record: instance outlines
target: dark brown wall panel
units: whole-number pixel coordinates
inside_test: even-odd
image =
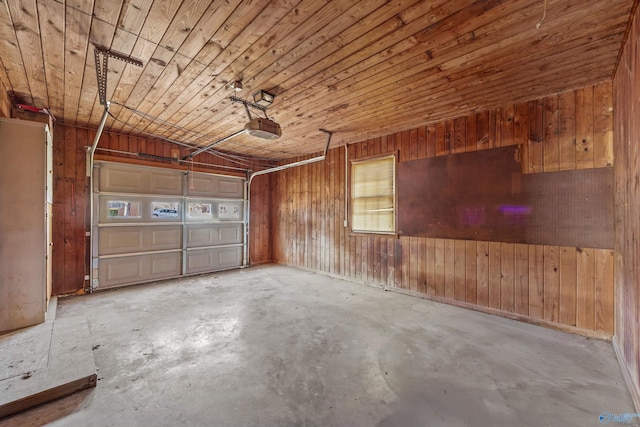
[[[612,250],[565,245],[549,241],[547,245],[503,242],[486,239],[445,238],[429,236],[393,236],[352,234],[345,226],[345,187],[349,179],[345,174],[345,148],[330,149],[327,161],[276,173],[272,179],[272,256],[275,261],[386,286],[404,289],[443,299],[493,309],[511,316],[519,316],[611,334],[613,330],[613,271],[610,265]],[[559,171],[575,171],[577,167],[577,137],[576,117],[593,122],[593,136],[589,146],[594,156],[580,157],[580,164],[587,173],[597,173],[594,168],[611,165],[612,135],[611,81],[598,85],[513,105],[349,145],[348,160],[380,154],[399,153],[400,166],[426,158],[441,157],[445,163],[459,156],[468,156],[486,167],[477,151],[521,145],[523,179],[544,179]],[[592,107],[588,111],[581,101],[585,92],[592,94]]]
[[[595,267],[596,276],[615,267],[615,332],[614,343],[636,406],[640,409],[640,331],[638,327],[640,296],[640,264],[638,257],[640,249],[640,119],[637,114],[640,109],[640,82],[638,78],[640,71],[640,10],[636,12],[613,82],[613,91],[615,102],[614,129],[615,143],[615,261],[613,265],[599,263]],[[601,316],[596,307],[596,320],[601,321]]]
[[[398,231],[399,235],[474,240],[487,240],[511,243],[545,244],[613,249],[613,169],[609,167],[527,174],[521,174],[519,147],[511,146],[449,156],[400,162],[398,169]],[[557,144],[552,144],[552,151],[556,154]]]

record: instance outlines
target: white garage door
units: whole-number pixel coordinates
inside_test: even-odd
[[[242,263],[245,229],[245,182],[242,178],[200,173],[187,174],[183,171],[106,162],[100,162],[94,169],[94,191],[93,270],[94,274],[93,289],[103,289],[155,280],[240,267]]]

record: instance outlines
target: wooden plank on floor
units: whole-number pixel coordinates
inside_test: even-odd
[[[2,388],[4,392],[0,394],[0,418],[16,413],[65,396],[84,389],[96,386],[97,377],[90,336],[86,318],[82,316],[71,316],[55,321],[51,335],[51,345],[47,346],[48,358],[47,366],[36,370],[26,379],[21,376],[13,377],[0,382]],[[46,327],[46,323],[35,327]]]

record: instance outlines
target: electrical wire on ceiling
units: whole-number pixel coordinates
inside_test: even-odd
[[[111,104],[119,106],[128,110],[133,113],[142,117],[152,123],[163,125],[165,130],[174,133],[178,133],[188,140],[191,145],[190,148],[195,149],[199,148],[211,139],[210,135],[191,130],[181,126],[172,123],[136,109],[112,100]],[[251,147],[253,149],[274,155],[282,155],[290,157],[297,156],[300,153],[293,153],[283,150],[275,150],[263,147]],[[119,122],[139,132],[144,132],[134,125],[115,118],[112,113],[110,115]],[[264,157],[256,156],[255,158],[264,160],[273,161],[273,157]],[[242,143],[228,143],[240,147],[244,146]],[[145,133],[148,135],[156,136],[149,133]],[[252,160],[255,157],[251,156]]]
[[[212,149],[206,151],[214,156],[219,158],[248,168],[257,166],[263,168],[268,168],[279,163],[270,159],[236,155]],[[114,121],[137,130],[137,134],[151,138],[160,140],[181,146],[193,150],[199,148],[195,142],[184,142],[179,140],[140,130],[119,119],[109,111],[109,115]]]
[[[257,155],[240,155],[214,149],[210,142],[211,136],[182,127],[115,101],[107,102],[107,85],[108,61],[110,57],[139,67],[143,67],[143,61],[99,46],[94,46],[94,52],[96,67],[96,75],[100,104],[105,106],[105,112],[115,121],[133,130],[138,134],[162,140],[185,147],[191,150],[196,150],[189,157],[204,151],[224,160],[248,167],[270,168],[279,164],[279,160],[274,160],[273,155],[294,157],[300,153],[291,153],[281,150],[274,150],[263,147],[251,147],[255,151],[265,153],[265,157]],[[141,121],[134,124],[121,120],[110,111],[109,105],[116,105],[126,109],[147,121],[146,126],[139,128]],[[248,106],[261,110],[267,119],[266,107],[248,102],[232,96],[232,101],[238,100],[243,103],[250,121],[252,117]],[[153,134],[144,130],[151,123],[158,125],[159,132]],[[235,82],[233,89],[238,91],[237,87],[242,88],[242,82]],[[173,134],[175,138],[168,138],[157,133]],[[237,147],[243,147],[243,144],[232,143],[228,144]],[[265,131],[261,127],[252,131]],[[281,135],[278,124],[277,135]],[[102,126],[107,116],[104,114]],[[227,142],[228,138],[222,141]]]
[[[139,128],[139,124],[135,125],[125,122],[119,118],[110,111],[109,114],[115,121],[134,130],[138,133],[152,138],[156,138],[194,150],[200,148],[206,141],[210,140],[210,135],[206,135],[174,124],[136,109],[114,101],[110,103],[125,109],[141,117],[150,123],[159,124],[165,132],[169,132],[173,134],[178,134],[179,138],[170,138],[148,132]],[[266,168],[280,164],[280,160],[274,160],[273,157],[251,156],[244,156],[213,149],[206,150],[210,153],[215,156],[228,161],[246,166],[258,166]],[[266,154],[292,157],[300,155],[298,153],[292,153],[282,150],[275,150],[263,147],[251,147],[255,150]],[[243,147],[244,145],[240,143],[228,141],[227,144],[237,147]]]
[[[546,18],[547,10],[548,0],[544,0],[543,16],[542,17],[538,23],[536,24],[536,28],[539,29],[541,28],[542,23],[545,19]]]

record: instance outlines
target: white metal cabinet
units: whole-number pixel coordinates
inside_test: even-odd
[[[53,198],[52,139],[47,125],[23,120],[0,118],[0,331],[16,329],[44,322],[48,299],[51,294],[51,208]]]

